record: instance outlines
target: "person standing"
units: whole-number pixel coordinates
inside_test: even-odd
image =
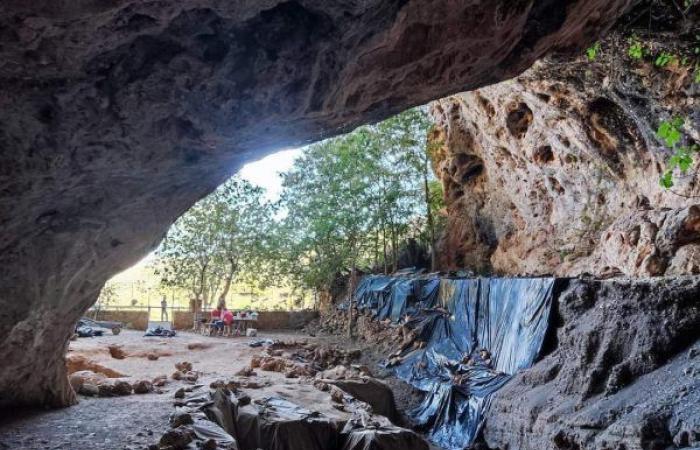
[[[169,319],[167,309],[167,303],[166,296],[162,296],[161,307],[161,321],[169,321]]]

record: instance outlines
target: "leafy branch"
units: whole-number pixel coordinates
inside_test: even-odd
[[[696,144],[688,145],[681,145],[684,136],[682,130],[685,120],[681,117],[675,117],[668,121],[664,121],[660,123],[656,134],[659,139],[661,139],[665,146],[669,148],[674,152],[669,160],[665,171],[660,178],[660,185],[666,189],[670,188],[674,185],[673,178],[673,172],[677,167],[683,175],[688,171],[693,164],[693,154],[700,151],[700,146]]]

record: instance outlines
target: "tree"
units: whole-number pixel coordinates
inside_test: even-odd
[[[94,318],[97,321],[99,313],[104,307],[105,309],[114,304],[117,298],[117,292],[116,285],[112,282],[107,282],[101,290],[97,300]]]
[[[429,122],[424,111],[415,109],[375,125],[362,127],[348,134],[311,145],[283,177],[283,189],[280,205],[283,216],[275,230],[273,241],[281,277],[304,289],[328,290],[338,274],[350,274],[350,286],[348,292],[353,292],[359,268],[383,266],[385,272],[397,269],[400,242],[414,233],[423,240],[428,239],[433,250],[436,232],[434,192],[435,182],[426,145],[426,138]]]
[[[259,266],[269,260],[264,255],[266,234],[272,221],[274,207],[263,198],[264,190],[234,176],[213,193],[196,204],[172,226],[157,252],[157,270],[163,285],[187,289],[196,300],[200,300],[205,308],[218,300],[224,300],[228,294],[235,277],[239,274],[253,280],[258,276]]]

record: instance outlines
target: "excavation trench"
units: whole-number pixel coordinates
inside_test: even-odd
[[[685,407],[698,399],[683,394],[697,382],[693,379],[664,379],[664,390],[649,391],[666,373],[684,369],[686,349],[693,359],[697,353],[691,333],[700,323],[700,316],[695,299],[700,292],[700,281],[692,278],[661,280],[599,280],[536,278],[442,278],[431,275],[405,276],[367,276],[359,283],[354,299],[360,314],[356,331],[362,351],[348,350],[354,345],[340,339],[347,325],[347,304],[323,318],[316,330],[331,335],[323,342],[269,342],[237,378],[213,382],[209,388],[194,389],[178,402],[175,415],[189,414],[193,423],[171,431],[203,443],[213,437],[221,447],[236,442],[239,449],[348,449],[393,448],[424,449],[431,445],[450,450],[479,445],[491,448],[557,448],[562,440],[586,448],[604,448],[614,430],[622,424],[632,431],[613,442],[650,448],[644,426],[661,426],[653,443],[671,445],[692,435],[695,417]],[[640,391],[659,407],[639,417],[630,406],[639,401]],[[258,376],[270,370],[282,376],[270,384],[260,384]],[[594,433],[580,418],[583,413],[600,424]],[[531,425],[514,432],[511,426],[527,420]],[[571,334],[575,332],[584,336],[584,346]],[[558,421],[551,421],[551,411],[558,412]]]

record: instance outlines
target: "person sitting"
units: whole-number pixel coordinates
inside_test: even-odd
[[[220,305],[211,311],[210,330],[210,335],[219,334],[223,331],[224,324],[222,318],[222,306]]]
[[[224,325],[224,335],[226,336],[230,336],[232,335],[233,313],[229,310],[225,308],[224,308],[222,316],[222,318]]]

